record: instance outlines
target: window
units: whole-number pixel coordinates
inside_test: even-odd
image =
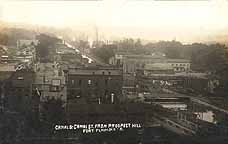
[[[80,98],[81,96],[81,91],[79,91],[76,96],[76,98]]]
[[[91,85],[92,83],[92,81],[90,80],[88,80],[88,85]]]
[[[63,75],[63,72],[62,71],[58,71],[58,75],[61,76]]]
[[[74,85],[74,80],[71,80],[72,85]]]
[[[79,84],[80,87],[81,85],[81,81],[80,79],[78,84]]]
[[[108,80],[106,78],[105,80],[105,85],[109,84],[108,83]]]
[[[25,78],[21,77],[16,78],[19,80],[23,80]]]
[[[60,92],[60,87],[58,86],[51,86],[49,87],[50,91],[51,92]]]
[[[103,76],[105,73],[106,72],[102,72]]]
[[[52,81],[52,85],[55,86],[60,86],[61,84],[61,80],[57,79],[53,79]]]

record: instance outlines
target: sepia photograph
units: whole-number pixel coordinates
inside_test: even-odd
[[[0,144],[228,144],[228,0],[0,0]]]

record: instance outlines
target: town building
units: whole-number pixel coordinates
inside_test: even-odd
[[[17,53],[16,54],[15,59],[16,59],[21,62],[34,62],[36,59],[36,53],[35,46],[33,45],[29,45],[29,46],[18,49]]]
[[[9,54],[8,49],[8,47],[3,45],[0,45],[0,63],[4,64],[9,63],[14,63],[18,62],[13,56]]]
[[[192,93],[190,92],[199,93],[207,93],[212,89],[208,86],[211,82],[210,77],[209,79],[208,74],[204,73],[196,73],[190,72],[174,73],[174,72],[167,69],[168,70],[164,70],[158,69],[160,70],[148,69],[138,69],[136,75],[136,85],[138,92],[144,92],[157,93],[164,92],[164,89],[174,89],[179,91],[183,93]]]
[[[5,106],[5,103],[6,89],[5,90],[7,82],[9,80],[12,74],[16,71],[15,66],[15,64],[0,64],[0,111],[2,111],[3,110]]]
[[[24,40],[26,39],[22,40],[18,40],[17,43],[17,47],[18,49],[25,48],[32,45],[34,46],[38,44],[38,40],[34,39],[30,40]]]
[[[31,103],[32,95],[32,85],[34,81],[34,78],[35,74],[33,70],[29,69],[25,69],[21,70],[12,72],[8,79],[5,80],[4,83],[1,93],[4,100],[4,107],[6,107],[8,109],[15,111],[25,112],[29,107]]]
[[[33,91],[35,91],[40,97],[40,102],[45,101],[52,98],[59,99],[63,100],[61,101],[66,101],[66,92],[65,77],[62,68],[56,63],[38,63],[37,65],[36,63],[35,70],[36,72],[35,81],[33,85]]]
[[[74,101],[76,102],[83,101],[86,103],[95,103],[99,104],[104,103],[117,103],[123,100],[122,97],[122,71],[119,69],[108,67],[87,66],[89,67],[76,67],[74,68],[70,67],[65,71],[67,84],[67,100],[70,101]]]
[[[5,61],[4,60],[8,58],[8,52],[6,46],[2,45],[0,45],[0,61],[1,63]]]
[[[154,54],[148,55],[136,55],[130,54],[132,55],[124,54],[116,54],[114,57],[110,58],[109,63],[116,66],[124,68],[123,69],[123,73],[135,73],[137,69],[142,68],[144,68],[146,64],[152,64],[161,65],[164,67],[168,68],[172,67],[174,71],[174,72],[178,72],[189,71],[191,63],[190,60],[182,59],[170,59],[165,57],[165,55],[160,55],[162,54],[157,55],[153,53]]]
[[[116,53],[115,57],[110,58],[109,63],[114,66],[121,68],[122,68],[123,72],[124,89],[128,91],[134,91],[134,89],[136,85],[135,77],[138,69],[147,69],[148,65],[150,67],[154,67],[154,68],[157,73],[159,68],[163,73],[164,73],[167,69],[169,74],[172,70],[174,73],[185,72],[186,72],[190,70],[190,64],[191,66],[190,60],[182,59],[170,59],[165,56],[165,54],[157,53],[153,53],[150,55],[140,55],[121,53]]]
[[[174,73],[174,70],[172,66],[171,65],[167,65],[164,63],[156,63],[152,64],[145,64],[144,68],[141,69],[137,69],[137,73],[139,71],[143,71],[147,74],[151,73],[158,74],[170,74]]]

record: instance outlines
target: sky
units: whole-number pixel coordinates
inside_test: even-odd
[[[205,39],[207,39],[213,35],[221,33],[225,35],[224,29],[228,30],[228,0],[186,0],[178,1],[132,0],[72,0],[68,1],[52,0],[48,1],[42,0],[0,0],[0,19],[9,22],[15,22],[39,25],[53,26],[59,28],[68,27],[74,29],[86,29],[92,31],[97,27],[99,34],[108,39],[115,37],[136,37],[153,40],[167,40],[176,39],[182,41],[195,41]]]

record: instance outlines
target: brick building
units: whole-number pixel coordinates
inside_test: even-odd
[[[177,72],[189,71],[191,63],[190,60],[184,59],[171,59],[167,58],[164,56],[148,55],[142,55],[124,54],[116,54],[114,57],[110,58],[109,63],[113,65],[122,67],[123,69],[123,73],[127,73],[131,74],[136,72],[137,70],[145,67],[145,65],[149,64],[162,65],[162,66],[168,68],[172,68],[175,72],[179,73]]]
[[[140,55],[132,54],[120,53],[116,53],[115,56],[109,59],[109,63],[114,66],[122,68],[124,77],[123,79],[124,83],[124,89],[128,91],[134,91],[135,85],[135,79],[136,73],[138,69],[145,69],[147,65],[154,66],[152,67],[157,67],[163,71],[164,73],[164,70],[167,70],[175,72],[175,73],[186,72],[190,71],[190,68],[191,64],[190,60],[182,59],[170,59],[165,56],[166,55],[154,53],[150,55]],[[158,70],[155,71],[158,72]]]
[[[16,71],[5,81],[4,88],[3,87],[4,92],[2,92],[4,95],[4,103],[5,107],[12,110],[21,111],[25,111],[29,108],[32,97],[32,85],[34,81],[35,75],[34,71],[27,69],[22,69],[24,70]]]
[[[117,103],[121,101],[122,99],[122,72],[120,69],[116,69],[108,67],[98,67],[94,66],[92,67],[86,67],[70,68],[69,67],[67,71],[65,71],[67,83],[67,100],[70,101],[81,101],[81,100],[87,103]]]

